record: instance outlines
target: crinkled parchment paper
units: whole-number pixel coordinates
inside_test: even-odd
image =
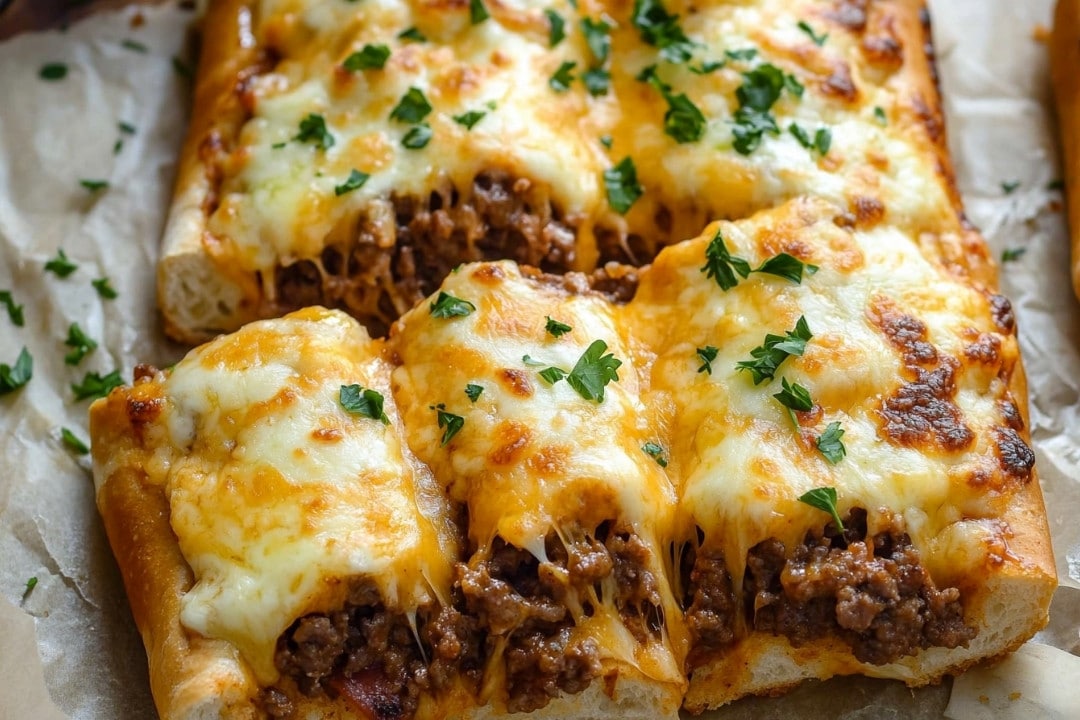
[[[70,386],[90,371],[130,375],[136,362],[172,363],[183,351],[162,338],[154,309],[154,262],[187,111],[188,80],[174,68],[173,56],[185,57],[186,33],[192,14],[173,6],[101,14],[61,32],[17,36],[0,44],[0,285],[25,306],[26,327],[14,327],[0,308],[0,362],[12,364],[24,345],[34,356],[34,377],[24,389],[0,398],[0,718],[154,718],[144,655],[94,504],[87,459],[68,450],[59,439],[64,426],[86,441],[86,402],[76,402]],[[1044,45],[1034,39],[1036,26],[1049,24],[1052,0],[937,0],[932,6],[950,139],[970,217],[985,233],[995,251],[1024,247],[1025,255],[1003,267],[1002,285],[1018,310],[1020,337],[1031,389],[1032,429],[1063,586],[1055,598],[1050,627],[1013,657],[996,667],[969,672],[953,683],[914,692],[897,683],[850,678],[805,685],[782,699],[748,699],[711,715],[717,718],[942,718],[1077,717],[1080,698],[1080,608],[1080,309],[1070,289],[1060,192],[1047,187],[1059,174]],[[64,364],[65,340],[73,321],[101,344],[75,368]],[[63,280],[43,269],[60,247],[80,267]],[[65,62],[70,70],[63,80],[46,83],[37,76],[43,63]],[[90,282],[106,275],[120,294],[116,300],[100,299]],[[80,180],[108,180],[109,188],[93,193],[80,185]],[[121,131],[120,122],[136,127],[133,135]]]

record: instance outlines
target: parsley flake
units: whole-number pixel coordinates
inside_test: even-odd
[[[431,113],[432,107],[420,89],[414,86],[408,90],[391,112],[390,119],[405,123],[419,123]]]
[[[801,284],[804,271],[808,275],[812,275],[819,270],[818,266],[804,262],[787,253],[780,253],[764,262],[751,272],[770,274],[787,279],[796,284]]]
[[[24,315],[24,305],[18,305],[14,302],[14,298],[12,292],[8,290],[0,290],[0,303],[5,306],[11,322],[18,327],[23,327],[25,322]]]
[[[754,360],[741,361],[736,364],[736,369],[750,371],[755,385],[772,380],[779,367],[790,356],[802,357],[807,344],[813,337],[804,316],[800,316],[794,329],[786,332],[783,336],[767,334],[762,345],[749,351]]]
[[[713,279],[722,290],[727,291],[735,287],[739,282],[736,273],[744,278],[748,277],[751,271],[749,263],[744,259],[731,255],[722,236],[721,230],[718,229],[705,250],[706,263],[699,270],[706,274],[706,278]]]
[[[798,500],[803,503],[830,514],[837,528],[840,532],[844,532],[844,526],[839,515],[837,508],[837,491],[831,487],[824,487],[811,490],[799,497]]]
[[[108,188],[109,186],[109,182],[105,180],[91,179],[80,179],[80,185],[92,193],[98,192]]]
[[[81,383],[71,385],[76,401],[80,401],[91,398],[95,399],[106,397],[114,389],[124,385],[119,370],[115,370],[104,376],[96,372],[88,372]]]
[[[546,382],[553,385],[567,376],[567,372],[555,366],[551,366],[546,368],[538,373]]]
[[[140,53],[145,54],[149,52],[149,48],[143,43],[130,39],[124,39],[121,43],[122,47],[129,50]]]
[[[70,430],[64,426],[61,430],[61,438],[64,445],[77,454],[84,455],[89,453],[89,447]]]
[[[556,47],[565,37],[565,20],[557,13],[554,10],[548,9],[544,11],[549,23],[549,47]]]
[[[833,422],[828,425],[823,433],[817,438],[816,443],[817,448],[830,464],[838,464],[846,455],[846,449],[841,440],[842,437],[845,433],[839,422]]]
[[[588,70],[581,75],[581,79],[587,90],[591,96],[596,97],[607,94],[610,88],[610,75],[609,71],[602,68],[593,68]]]
[[[1002,264],[1019,260],[1027,251],[1028,248],[1020,247],[1018,248],[1008,248],[1002,251],[1001,258]]]
[[[557,92],[564,92],[568,90],[573,80],[573,70],[576,66],[576,62],[572,61],[564,61],[553,75],[549,79],[549,84],[551,88]]]
[[[1007,181],[1000,184],[1002,190],[1005,195],[1009,195],[1019,188],[1022,182],[1018,181]]]
[[[709,345],[702,348],[696,348],[696,354],[702,363],[698,368],[697,373],[703,373],[712,374],[712,362],[718,357],[718,348],[714,346]]]
[[[124,144],[123,138],[118,138],[114,143],[113,150],[113,154],[118,155],[122,151]]]
[[[427,38],[414,26],[399,33],[397,37],[400,39],[416,42],[426,42]]]
[[[56,257],[45,263],[44,270],[51,272],[61,278],[65,278],[72,274],[78,267],[78,265],[70,261],[63,250],[59,249]]]
[[[483,386],[476,384],[470,383],[465,386],[465,393],[471,402],[475,403],[484,390]]]
[[[323,115],[310,113],[299,123],[299,133],[291,139],[301,142],[310,142],[325,151],[335,144],[335,137],[328,131]]]
[[[807,389],[797,383],[788,383],[787,378],[782,378],[782,390],[772,396],[786,408],[789,416],[796,427],[800,426],[795,412],[807,412],[813,408],[813,402]]]
[[[600,136],[599,141],[605,148],[610,150],[613,143],[613,139],[611,135],[607,134]]]
[[[59,81],[66,77],[68,70],[68,66],[63,63],[47,63],[40,68],[39,73],[40,78],[47,81]]]
[[[384,396],[376,390],[365,388],[358,384],[340,385],[339,396],[339,401],[344,410],[351,414],[360,416],[379,421],[385,425],[389,425],[389,419],[384,410]]]
[[[29,578],[26,582],[24,595],[30,593],[35,588],[38,583],[38,578],[35,576]]]
[[[432,138],[433,134],[432,128],[426,123],[421,123],[412,127],[405,135],[402,140],[402,145],[408,149],[421,149],[427,145]]]
[[[725,50],[725,57],[729,60],[737,62],[748,62],[752,60],[756,57],[758,52],[757,48],[750,47],[734,50]]]
[[[482,0],[470,0],[469,10],[470,12],[470,20],[471,24],[476,25],[481,23],[488,19],[490,16]]]
[[[659,49],[661,57],[669,62],[677,64],[687,61],[692,56],[693,44],[684,33],[678,23],[678,15],[670,15],[659,0],[635,0],[632,17],[632,25],[638,29],[641,37],[644,42]]]
[[[85,334],[77,323],[72,323],[69,327],[68,336],[65,341],[65,345],[73,349],[65,355],[65,363],[69,365],[76,365],[81,362],[85,356],[97,348],[97,342]]]
[[[611,47],[611,39],[610,35],[611,25],[603,20],[596,20],[586,17],[581,20],[580,26],[589,48],[598,63],[603,64],[609,56]]]
[[[465,317],[476,310],[475,305],[468,301],[453,296],[441,290],[435,301],[430,304],[430,313],[432,317],[439,318]]]
[[[707,61],[703,61],[698,65],[691,64],[687,66],[687,69],[694,74],[703,75],[711,74],[724,67],[726,61],[717,61],[713,60]]]
[[[118,129],[121,133],[129,135],[134,135],[137,130],[135,126],[129,123],[122,121],[118,123]]]
[[[667,468],[668,462],[663,454],[663,448],[655,442],[649,441],[644,444],[641,449],[648,455],[653,458],[660,467]]]
[[[619,380],[617,370],[622,365],[622,361],[615,358],[613,354],[605,354],[608,348],[607,344],[602,340],[596,340],[586,350],[566,378],[567,383],[585,399],[603,403],[605,386],[610,382]]]
[[[887,125],[888,121],[884,108],[880,106],[875,106],[874,111],[873,111],[875,120],[882,126]]]
[[[361,50],[352,53],[343,61],[343,67],[350,72],[355,72],[370,69],[382,69],[389,58],[391,54],[389,47],[384,44],[375,45],[366,44]]]
[[[826,33],[820,35],[816,34],[813,28],[804,20],[800,20],[797,24],[797,27],[802,31],[807,34],[814,43],[816,45],[820,47],[824,45],[829,35]]]
[[[644,192],[642,186],[638,183],[635,166],[631,157],[627,156],[616,165],[604,171],[603,177],[609,204],[620,214],[625,214]]]
[[[5,363],[0,363],[0,395],[6,395],[26,385],[32,377],[34,361],[24,345],[14,365],[10,366]]]
[[[440,429],[445,428],[441,441],[441,447],[446,445],[463,427],[465,421],[463,417],[445,411],[445,405],[441,403],[431,408],[437,410],[437,424]]]
[[[832,138],[830,129],[826,127],[820,128],[816,131],[815,135],[811,137],[808,132],[796,123],[792,123],[789,127],[789,131],[803,147],[812,152],[816,152],[821,156],[826,155],[831,147]]]
[[[194,73],[192,69],[184,60],[177,56],[173,56],[171,59],[172,67],[177,75],[185,79],[190,80],[194,77]]]
[[[484,111],[469,111],[462,114],[452,116],[455,122],[463,126],[469,131],[488,114]]]
[[[354,168],[352,169],[348,178],[341,184],[335,186],[334,191],[336,196],[340,196],[358,189],[362,187],[371,176]]]
[[[744,81],[736,91],[736,97],[740,105],[734,114],[733,141],[733,148],[741,154],[747,155],[753,152],[760,144],[764,133],[779,134],[779,128],[770,110],[785,90],[799,98],[805,90],[795,77],[785,73],[772,64],[764,64],[743,74]]]
[[[546,318],[545,330],[554,337],[557,338],[573,330],[572,326],[566,324],[554,319],[549,316],[545,316]]]

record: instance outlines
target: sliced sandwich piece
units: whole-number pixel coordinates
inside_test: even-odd
[[[700,238],[665,249],[646,273],[628,312],[646,345],[657,350],[647,403],[671,405],[669,474],[679,483],[682,570],[679,590],[691,639],[687,708],[696,713],[747,694],[777,692],[805,679],[857,673],[921,685],[1017,647],[1045,624],[1056,579],[1044,509],[1026,429],[1026,394],[1012,311],[1007,300],[924,249],[906,233],[884,226],[856,229],[835,224],[836,207],[819,200],[797,200],[742,222],[714,224]]]
[[[478,639],[452,605],[452,568],[458,552],[457,536],[440,493],[402,439],[402,425],[389,391],[390,368],[381,357],[381,342],[371,340],[356,322],[339,312],[311,308],[279,320],[259,322],[195,350],[168,372],[142,367],[134,386],[118,390],[91,406],[91,427],[98,504],[146,647],[154,700],[163,719],[334,717],[384,720],[445,715],[469,687],[469,673],[479,676]]]
[[[554,272],[595,270],[611,260],[641,266],[665,245],[696,234],[710,219],[739,217],[809,192],[840,205],[838,220],[850,224],[887,221],[918,235],[965,231],[945,144],[922,1],[842,3],[820,0],[688,3],[682,1],[506,3],[477,0],[469,3],[213,0],[209,5],[190,130],[184,149],[158,273],[159,299],[170,336],[194,343],[245,323],[314,303],[344,308],[378,334],[428,293],[460,262],[506,258]],[[975,240],[964,252],[985,252]]]
[[[658,455],[652,412],[641,403],[639,379],[633,360],[635,337],[622,318],[623,309],[588,289],[579,275],[560,278],[524,272],[511,262],[471,264],[450,275],[437,293],[402,318],[393,328],[388,345],[394,360],[393,393],[409,431],[409,443],[467,517],[468,559],[458,567],[457,578],[468,610],[486,636],[486,667],[480,699],[490,713],[536,711],[546,717],[676,717],[684,687],[681,656],[686,639],[669,582],[668,551],[675,496]]]

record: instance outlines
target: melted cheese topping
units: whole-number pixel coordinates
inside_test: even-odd
[[[992,489],[1007,486],[993,433],[1005,424],[996,402],[1007,397],[1006,382],[1016,351],[1015,337],[995,327],[986,295],[957,280],[923,256],[917,244],[902,232],[884,226],[854,233],[832,223],[834,208],[818,201],[800,201],[739,223],[720,223],[695,240],[665,249],[646,273],[629,311],[634,325],[658,355],[652,367],[652,403],[669,402],[674,411],[669,430],[673,475],[681,482],[681,508],[690,523],[704,529],[707,543],[720,542],[736,583],[741,581],[746,552],[760,541],[776,536],[790,547],[801,542],[808,528],[822,527],[830,517],[797,499],[815,487],[836,487],[841,516],[854,506],[870,511],[870,532],[891,513],[900,513],[916,547],[925,551],[945,528],[965,519],[997,516],[1006,497]],[[780,251],[792,252],[821,269],[798,285],[777,276],[755,273],[726,292],[703,273],[706,246],[718,231],[732,254],[757,266]],[[922,367],[929,372],[955,361],[955,393],[933,397],[915,392],[916,376],[900,348],[875,319],[883,306],[925,332],[924,342],[935,350],[937,360]],[[804,316],[813,335],[803,356],[784,359],[772,381],[755,386],[750,373],[735,369],[768,334],[783,335],[792,328]],[[973,564],[982,558],[983,532],[951,533],[948,558],[924,552],[932,572],[964,557]],[[785,408],[772,396],[781,390],[781,377],[806,388],[815,405],[795,429]],[[847,456],[834,466],[817,450],[816,440],[832,421],[841,423]],[[970,443],[936,443],[932,431],[915,437],[924,420],[963,437],[959,422],[970,431]],[[913,405],[899,414],[898,426],[888,430],[883,408],[904,386]],[[999,344],[996,358],[980,364],[967,356],[969,346],[981,336]],[[696,348],[718,347],[711,374],[700,372]]]
[[[379,359],[380,343],[370,340],[361,327],[341,313],[312,308],[273,322],[259,322],[195,350],[177,365],[160,390],[167,403],[160,431],[172,457],[160,465],[168,471],[151,479],[163,484],[170,503],[172,528],[197,581],[182,601],[181,622],[194,631],[233,642],[265,684],[277,678],[273,658],[277,638],[298,616],[336,609],[344,602],[350,578],[365,577],[374,580],[388,607],[409,612],[448,593],[452,552],[428,520],[431,499],[418,490],[424,478],[399,438],[400,428],[388,387],[389,368]],[[345,412],[338,399],[340,386],[354,383],[383,392],[391,425]]]
[[[742,216],[810,191],[845,208],[876,202],[895,224],[915,232],[958,227],[947,180],[937,166],[932,126],[926,121],[928,98],[920,96],[921,47],[904,47],[895,27],[916,22],[912,15],[875,7],[867,32],[844,28],[826,2],[666,3],[696,47],[689,63],[666,63],[633,25],[630,2],[522,3],[485,2],[491,18],[472,26],[467,4],[398,0],[316,3],[293,0],[254,1],[254,36],[281,59],[272,72],[258,77],[250,87],[254,109],[223,172],[220,205],[209,220],[209,229],[243,268],[264,271],[299,258],[315,258],[329,241],[356,233],[355,218],[392,193],[424,198],[448,180],[464,194],[478,173],[496,168],[548,189],[558,208],[579,232],[575,268],[592,269],[603,250],[592,241],[593,224],[644,237],[647,245],[693,236],[709,218]],[[780,134],[766,134],[759,148],[746,156],[733,150],[733,117],[744,72],[772,63],[806,87],[800,98],[786,89],[772,109]],[[656,88],[635,78],[642,69],[658,63],[658,73],[674,95],[685,94],[708,119],[702,138],[681,144],[663,131],[666,102]],[[611,21],[610,91],[593,98],[579,76],[597,64],[579,23],[585,17]],[[645,194],[623,218],[611,211],[602,174],[626,156],[634,160]],[[401,142],[413,125],[390,119],[392,109],[411,87],[421,90],[434,110],[426,117],[433,139],[422,149],[406,149]],[[392,54],[383,69],[348,72],[341,63],[367,44],[388,46]],[[296,139],[301,121],[311,113],[322,115],[335,143],[325,150]],[[823,127],[831,132],[832,146],[823,158],[801,146],[789,129],[793,122],[812,135]],[[570,90],[558,93],[548,82],[563,63],[575,63]],[[338,196],[334,193],[354,168],[371,175],[363,188]],[[548,11],[564,18],[566,39],[550,47]],[[830,37],[820,48],[797,25],[802,19]],[[471,110],[487,113],[470,131],[452,118]],[[415,26],[427,39],[424,43],[401,39],[400,33]],[[727,64],[704,75],[689,71],[709,61]],[[726,59],[725,51],[755,50],[753,59]],[[896,48],[892,54],[867,48]]]

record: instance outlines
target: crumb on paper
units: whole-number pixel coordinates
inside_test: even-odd
[[[1045,44],[1049,41],[1051,34],[1050,28],[1044,24],[1040,23],[1033,27],[1031,36],[1034,41]]]
[[[988,705],[989,703],[989,697],[985,695],[979,695],[978,700],[981,704]]]

